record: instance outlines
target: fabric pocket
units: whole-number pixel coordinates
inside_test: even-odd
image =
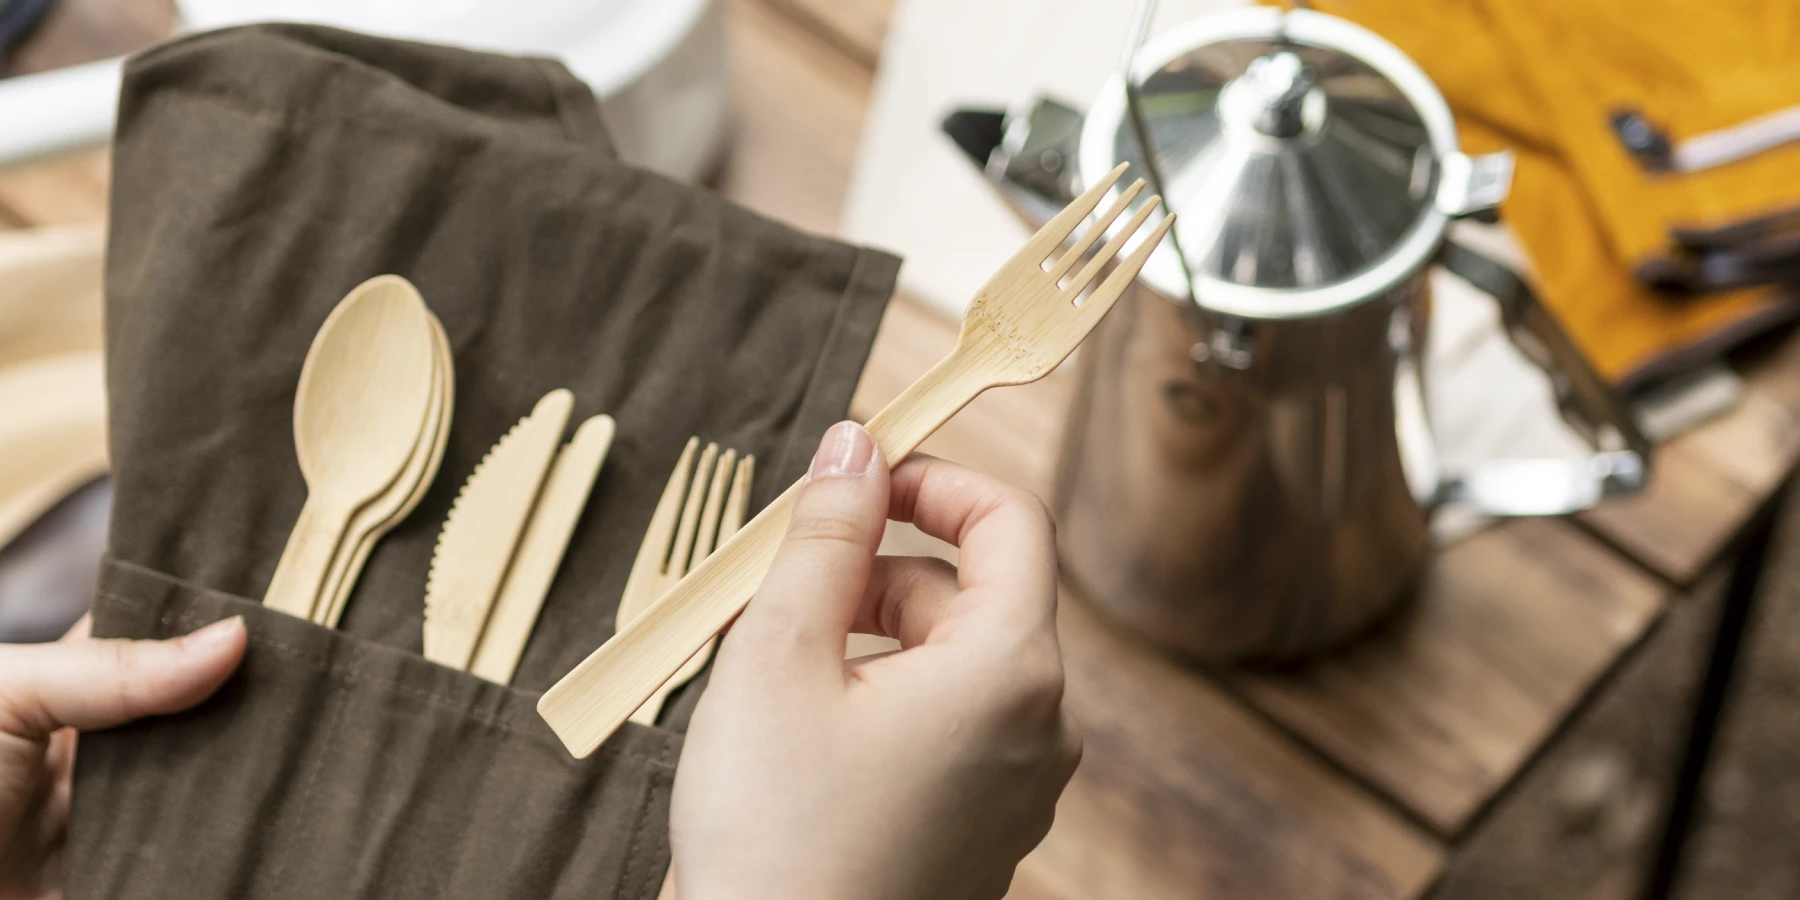
[[[264,609],[258,602],[199,587],[122,561],[106,561],[93,610],[96,637],[164,638],[237,614],[247,621],[251,644],[241,668],[219,693],[193,710],[80,737],[67,856],[69,900],[239,900],[243,898],[561,898],[645,900],[655,897],[668,864],[668,804],[682,737],[666,730],[627,725],[590,759],[573,760],[535,713],[536,694],[492,684],[405,652]]]

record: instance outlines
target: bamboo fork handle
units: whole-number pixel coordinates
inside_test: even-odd
[[[575,757],[587,757],[686,663],[706,642],[723,630],[751,599],[773,561],[784,536],[800,486],[796,482],[667,593],[572,670],[540,699],[538,711]],[[901,460],[936,429],[996,381],[984,378],[981,358],[959,346],[868,422],[869,429],[891,465]]]
[[[890,468],[897,465],[934,432],[986,389],[996,385],[997,381],[986,369],[977,353],[966,348],[967,342],[960,342],[954,351],[932,367],[866,423],[867,430],[881,449]]]

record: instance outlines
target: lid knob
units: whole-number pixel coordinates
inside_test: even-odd
[[[1316,90],[1317,73],[1291,51],[1280,51],[1253,60],[1245,71],[1228,85],[1226,102],[1258,132],[1275,138],[1291,138],[1317,129],[1323,117],[1324,96]]]

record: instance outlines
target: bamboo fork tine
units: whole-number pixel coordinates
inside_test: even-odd
[[[720,525],[727,487],[734,472],[736,461],[736,450],[727,449],[719,455],[711,476],[704,508],[700,515],[698,536],[692,550],[691,558],[677,554],[681,567],[676,570],[676,560],[671,560],[670,577],[677,579],[688,571],[691,565],[696,564],[712,552],[721,531]]]
[[[1095,220],[1095,224],[1080,237],[1063,255],[1050,271],[1051,277],[1059,280],[1078,263],[1099,238],[1103,236],[1112,223],[1124,212],[1144,188],[1144,181],[1138,180],[1122,193],[1118,200]],[[1135,230],[1136,225],[1128,225],[1123,231],[1128,235]]]
[[[1176,217],[1171,213],[1165,217],[1144,240],[1095,291],[1082,306],[1083,319],[1096,323],[1132,283],[1151,255],[1171,228]]]
[[[755,465],[755,456],[747,455],[737,464],[719,533],[721,541],[727,539],[741,528],[747,515],[749,503],[749,494],[753,481]]]
[[[702,525],[702,506],[708,492],[708,485],[719,450],[717,443],[708,443],[691,475],[686,500],[672,550],[663,569],[664,578],[658,590],[658,596],[687,572],[698,530]]]
[[[1036,232],[1014,259],[1029,255],[1031,264],[1040,265],[1066,241],[1094,210],[1105,195],[1127,171],[1128,164],[1122,163],[1072,202]]]
[[[650,520],[621,596],[615,619],[615,631],[655,602],[661,590],[663,567],[674,539],[678,516],[687,491],[688,476],[699,444],[697,436],[687,442]]]
[[[1077,294],[1084,290],[1135,234],[1149,217],[1161,205],[1159,197],[1146,202],[1119,232],[1103,246],[1070,282],[1064,290]],[[1102,223],[1093,230],[1096,232],[1104,232],[1106,225]],[[1133,187],[1141,187],[1142,181]],[[1148,243],[1152,249],[1156,243]]]
[[[747,513],[749,489],[754,470],[754,457],[748,456],[734,465],[735,450],[728,450],[717,460],[701,520],[701,539],[693,545],[692,565],[699,565],[714,549],[713,537],[728,538],[740,528]],[[710,660],[719,640],[716,635],[683,663],[679,670],[654,691],[630,716],[629,721],[654,726],[664,705],[673,692],[697,676]],[[666,593],[687,573],[686,565],[677,570],[674,562],[663,582],[662,593]],[[730,482],[730,497],[726,497],[725,485]]]

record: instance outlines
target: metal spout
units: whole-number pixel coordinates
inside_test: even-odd
[[[1042,98],[1005,112],[976,109],[959,109],[947,116],[940,127],[986,177],[1017,215],[1032,229],[1039,228],[1076,196],[1076,163],[1083,118],[1080,111],[1053,99]]]

